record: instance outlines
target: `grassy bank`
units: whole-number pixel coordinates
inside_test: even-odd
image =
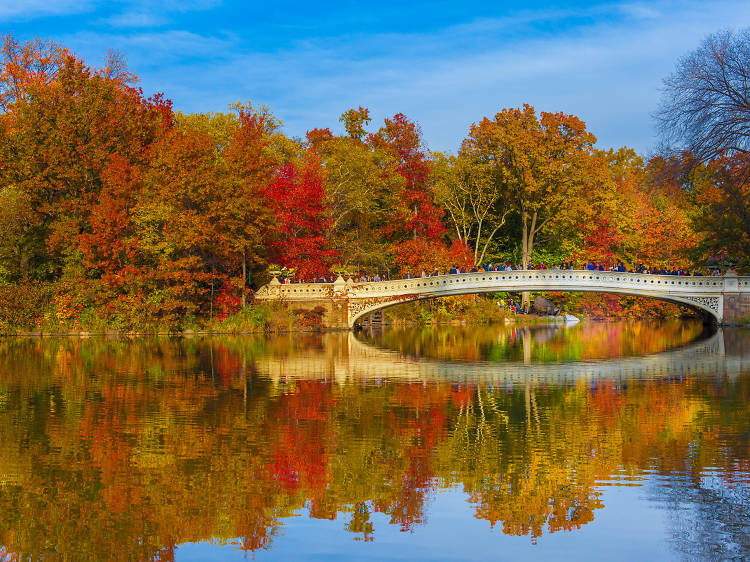
[[[200,319],[188,314],[168,322],[142,314],[134,314],[130,317],[107,318],[102,312],[92,308],[82,308],[77,314],[60,314],[54,303],[29,303],[17,302],[10,306],[3,306],[0,302],[0,335],[64,335],[111,334],[142,334],[147,335],[197,333],[211,332],[216,333],[280,333],[294,331],[316,331],[322,328],[321,314],[315,311],[294,310],[280,303],[252,303],[235,314],[219,318]],[[30,310],[24,308],[27,303]]]
[[[124,315],[109,308],[64,301],[43,287],[36,286],[22,291],[0,288],[0,335],[37,334],[96,334],[117,333],[166,334],[211,332],[236,334],[241,333],[279,333],[297,331],[318,331],[326,328],[322,308],[307,310],[279,303],[252,303],[230,315],[221,310],[213,312],[218,316],[198,317],[192,314],[176,311],[168,317],[150,314],[148,303]],[[402,304],[382,311],[388,324],[399,326],[451,324],[476,325],[513,322],[526,324],[544,322],[545,318],[532,315],[516,315],[497,304],[499,300],[507,302],[508,294],[499,293],[488,295],[463,295]],[[609,295],[550,293],[548,297],[561,307],[563,312],[569,312],[581,318],[614,319],[675,318],[693,314],[689,309],[653,300]],[[519,295],[511,295],[517,301]]]

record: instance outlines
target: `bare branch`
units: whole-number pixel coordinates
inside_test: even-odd
[[[675,73],[664,81],[663,100],[655,116],[659,130],[665,143],[691,152],[700,160],[707,161],[724,154],[750,152],[750,29],[739,32],[724,31],[708,36],[698,49],[679,60]]]

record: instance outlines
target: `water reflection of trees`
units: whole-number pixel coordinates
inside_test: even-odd
[[[588,360],[635,356],[665,351],[682,346],[700,337],[704,329],[700,322],[675,321],[649,322],[587,322],[569,327],[560,325],[514,326],[445,326],[438,330],[428,328],[406,328],[366,333],[365,337],[377,345],[396,350],[407,355],[440,360],[493,361],[516,361],[535,362]]]
[[[603,503],[596,483],[622,473],[636,476],[645,470],[684,475],[693,494],[683,494],[680,500],[713,510],[698,484],[703,468],[712,466],[720,482],[747,492],[750,377],[583,383],[569,386],[432,383],[379,380],[366,384],[338,384],[322,379],[275,381],[255,374],[255,360],[262,355],[304,352],[345,354],[346,344],[287,338],[274,340],[104,340],[6,341],[0,344],[0,542],[6,552],[34,558],[45,556],[98,557],[114,552],[128,558],[171,558],[175,545],[189,541],[238,538],[240,549],[270,548],[284,518],[302,509],[312,518],[346,519],[342,526],[364,541],[378,537],[371,514],[381,512],[404,531],[427,520],[426,500],[443,488],[456,485],[465,491],[478,516],[509,534],[537,537],[546,532],[575,529],[591,521]],[[739,529],[748,515],[735,510]],[[726,507],[720,501],[715,510],[717,521]],[[728,538],[740,544],[741,533]]]

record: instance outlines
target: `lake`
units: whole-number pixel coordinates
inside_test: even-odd
[[[270,559],[575,559],[747,559],[750,555],[750,330],[706,331],[699,322],[586,322],[573,326],[498,326],[397,329],[358,333],[300,334],[260,337],[0,339],[0,560],[52,558],[145,560]]]

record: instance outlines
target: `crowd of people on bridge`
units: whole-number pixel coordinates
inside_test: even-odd
[[[629,268],[621,261],[608,265],[590,261],[582,265],[571,262],[548,266],[543,263],[532,265],[525,269],[520,264],[512,265],[508,262],[493,263],[462,269],[455,265],[443,272],[436,268],[430,272],[423,270],[417,275],[408,270],[401,278],[405,279],[435,277],[435,276],[482,272],[557,270],[595,271],[685,276],[721,275],[720,271],[715,268],[712,272],[698,269],[689,270],[676,267],[654,267],[639,263],[635,268]],[[387,274],[376,273],[371,275],[362,273],[358,273],[351,277],[355,283],[387,281],[393,279]],[[282,283],[333,283],[337,276],[330,275],[318,277],[314,280],[302,280],[291,277],[285,277]]]

